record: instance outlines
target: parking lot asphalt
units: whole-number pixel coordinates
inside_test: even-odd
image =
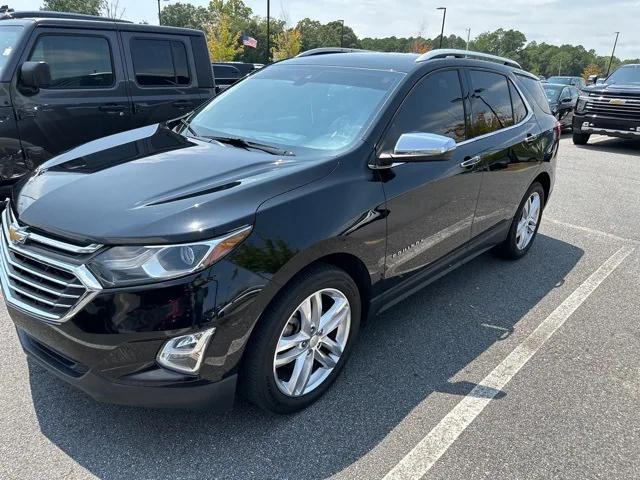
[[[365,324],[349,364],[328,394],[310,409],[294,416],[272,416],[238,400],[235,410],[221,417],[207,413],[145,410],[100,404],[61,383],[24,357],[5,308],[0,308],[0,478],[218,479],[270,478],[435,478],[439,479],[640,478],[640,213],[640,143],[594,136],[588,147],[575,147],[569,137],[562,138],[556,185],[535,245],[525,259],[508,263],[487,253]],[[447,424],[442,421],[456,415],[463,400],[473,404],[484,379],[511,358],[512,352],[521,352],[549,320],[564,320],[508,377],[473,416]],[[416,469],[403,470],[411,460],[438,450],[436,461]],[[623,259],[612,267],[611,258]]]

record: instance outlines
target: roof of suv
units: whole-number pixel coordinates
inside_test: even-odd
[[[55,26],[89,28],[116,29],[126,31],[139,31],[161,33],[172,33],[186,35],[203,35],[202,31],[176,27],[142,24],[138,24],[126,21],[88,15],[78,14],[69,14],[58,12],[34,11],[36,12],[18,12],[10,13],[0,16],[0,25],[27,25],[36,24],[44,26]]]

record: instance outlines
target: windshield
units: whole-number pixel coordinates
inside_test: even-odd
[[[570,77],[562,77],[554,76],[548,78],[548,82],[551,83],[561,84],[566,85],[570,85],[571,83],[572,78]]]
[[[235,137],[295,150],[300,148],[334,152],[351,147],[361,137],[384,102],[404,75],[396,72],[336,67],[282,64],[269,67],[247,78],[211,101],[207,106],[193,117],[190,126],[195,133],[202,136]]]
[[[622,67],[617,70],[607,79],[606,83],[611,84],[640,84],[640,65],[630,66]]]
[[[543,87],[549,103],[557,103],[560,94],[564,87],[560,87],[552,86],[547,84],[543,84]]]
[[[11,25],[13,26],[4,26],[0,27],[0,74],[1,74],[9,60],[14,50],[19,36],[22,30],[22,26]]]

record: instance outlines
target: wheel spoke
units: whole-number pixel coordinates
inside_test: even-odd
[[[343,349],[336,341],[326,336],[321,340],[321,344],[332,354],[338,356],[342,355]]]
[[[285,352],[278,354],[275,359],[275,368],[279,368],[290,363],[295,360],[299,359],[301,355],[305,354],[307,350],[297,347],[293,347],[295,348],[290,349]]]
[[[315,353],[315,359],[325,368],[329,369],[333,369],[336,365],[337,362],[329,355],[325,353],[318,349]]]
[[[287,383],[287,389],[291,395],[299,395],[303,393],[308,383],[312,370],[314,359],[314,353],[312,352],[297,359],[290,379]]]
[[[328,311],[323,314],[320,320],[320,328],[325,336],[334,331],[346,318],[350,310],[348,300],[339,298],[341,299],[336,299],[334,303]]]
[[[310,336],[301,331],[296,334],[286,337],[281,337],[275,351],[279,353],[294,347],[299,346],[300,343],[304,341],[309,340]]]
[[[308,335],[311,335],[312,317],[312,308],[311,297],[309,297],[299,306],[298,310],[300,314],[300,330]]]

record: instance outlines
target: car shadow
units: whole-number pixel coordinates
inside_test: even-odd
[[[436,391],[463,396],[473,391],[475,383],[451,381],[452,377],[490,347],[508,337],[520,319],[551,291],[559,286],[585,253],[578,247],[540,234],[528,257],[516,262],[506,262],[489,253],[481,256],[380,315],[370,319],[363,327],[351,360],[334,385],[320,401],[307,410],[292,416],[272,416],[239,399],[233,412],[220,416],[204,412],[148,410],[101,404],[62,383],[33,362],[29,363],[31,393],[41,432],[81,466],[101,478],[117,479],[174,477],[183,479],[222,478],[325,478],[351,465],[374,448],[419,404]],[[505,392],[488,392],[500,401]]]
[[[637,155],[640,150],[640,140],[633,140],[593,135],[587,145],[575,147],[581,149],[595,150],[604,152]]]

